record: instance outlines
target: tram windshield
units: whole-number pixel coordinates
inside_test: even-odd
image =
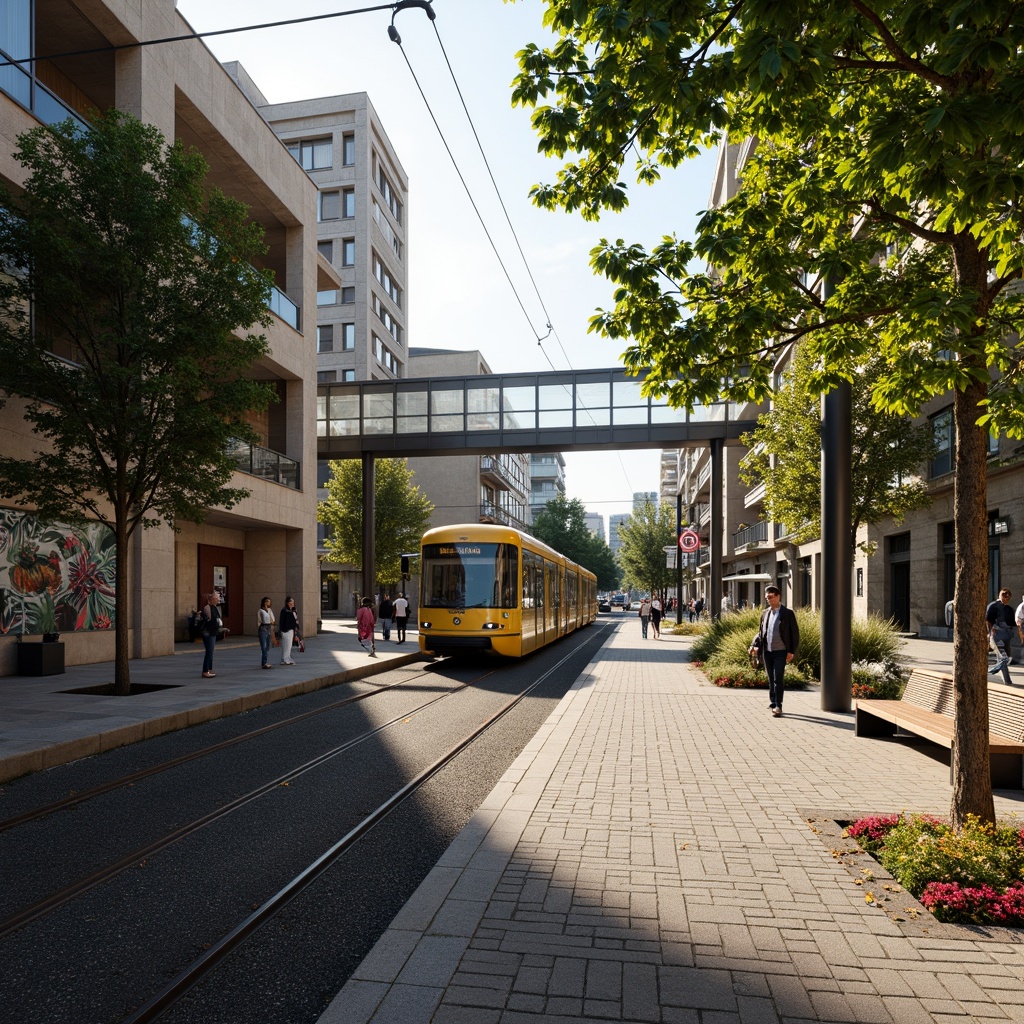
[[[518,589],[518,548],[510,544],[459,541],[424,545],[422,551],[422,583],[421,607],[460,608],[513,608],[517,606]]]

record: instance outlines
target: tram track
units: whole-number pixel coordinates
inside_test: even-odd
[[[52,894],[0,920],[0,940],[28,924],[65,905],[92,889],[198,831],[224,818],[246,805],[376,736],[384,731],[408,720],[447,698],[461,692],[492,674],[492,669],[429,699],[411,710],[406,710],[384,723],[371,728],[335,747],[319,754],[277,777],[143,846]],[[401,686],[411,680],[404,680],[398,683],[336,702],[322,709],[315,710],[212,746],[154,768],[161,770],[254,737],[284,725],[302,721],[328,710],[335,710],[378,693]],[[136,774],[143,777],[156,773],[148,769]],[[110,792],[110,787],[96,787],[102,792]],[[129,784],[121,779],[120,785]]]
[[[581,650],[595,639],[603,643],[608,629],[601,629],[584,639],[543,674],[518,693],[382,802],[344,835],[238,924],[211,945],[162,989],[122,1021],[122,1024],[146,1024],[161,1017],[210,976],[225,959],[345,855],[371,830],[510,712],[568,661],[578,656]]]
[[[67,810],[96,797],[110,793],[143,780],[274,732],[282,728],[296,725],[321,715],[413,683],[418,679],[432,674],[433,666],[395,683],[376,685],[375,689],[345,697],[326,705],[238,735],[159,763],[47,804],[0,821],[0,834],[46,817],[63,810]]]

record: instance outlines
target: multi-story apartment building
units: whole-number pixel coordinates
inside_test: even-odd
[[[930,399],[916,422],[930,422],[938,453],[920,472],[933,501],[929,506],[909,514],[900,524],[888,519],[861,529],[858,541],[873,552],[868,556],[860,545],[855,552],[852,583],[854,615],[877,613],[894,620],[902,629],[932,636],[949,636],[948,605],[953,596],[954,570],[952,393]],[[723,590],[731,606],[761,603],[764,586],[773,581],[782,589],[784,602],[792,606],[817,608],[821,605],[822,559],[820,539],[797,545],[787,524],[768,521],[763,505],[765,487],[762,481],[749,486],[739,479],[738,464],[746,450],[740,447],[724,448],[724,499]],[[990,600],[1003,585],[1019,594],[1024,573],[1024,548],[1016,535],[1016,525],[1024,521],[1024,447],[1010,439],[991,437],[989,449],[988,492],[989,545],[988,564],[978,569],[987,574]],[[707,575],[710,467],[709,451],[699,449],[662,454],[662,496],[669,499],[673,479],[678,480],[686,518],[700,529],[702,573],[689,589],[700,594]],[[752,144],[747,140],[740,144],[727,144],[720,151],[711,205],[719,205],[734,195]],[[779,386],[793,350],[781,353],[773,376]],[[766,407],[738,408],[735,418],[752,419]]]
[[[623,542],[619,532],[619,527],[624,523],[628,523],[631,517],[629,513],[614,513],[609,515],[608,520],[608,543],[613,555],[617,558]]]
[[[522,454],[494,454],[457,456],[443,459],[413,458],[407,461],[414,474],[414,481],[435,505],[430,527],[475,522],[499,523],[524,530],[528,528],[530,481],[529,471],[530,457]],[[493,372],[479,351],[461,351],[418,347],[411,350],[408,366],[409,376],[438,378],[488,374]],[[487,410],[499,414],[499,409]]]
[[[531,517],[543,510],[547,502],[559,496],[564,496],[566,491],[565,474],[565,460],[563,454],[555,452],[530,455],[530,507]]]
[[[338,273],[340,288],[331,282],[317,293],[317,333],[318,379],[321,383],[403,377],[408,356],[407,240],[408,206],[408,178],[365,91],[270,105],[238,64],[227,64],[227,68],[317,187],[317,250]]]
[[[633,492],[632,502],[634,511],[638,510],[648,503],[652,504],[656,506],[659,504],[659,492],[655,491],[644,491],[642,492]]]
[[[604,517],[601,513],[591,512],[587,512],[584,518],[587,529],[595,536],[604,542],[605,538],[605,528]]]
[[[318,285],[315,322],[318,384],[404,377],[408,360],[407,234],[408,214],[408,177],[365,91],[271,105],[239,64],[224,65],[285,145],[287,150],[316,186],[317,253],[321,268],[330,272]],[[318,525],[317,549],[321,572],[321,609],[354,614],[362,582],[358,567],[334,562],[326,548],[323,524]],[[327,463],[320,463],[317,471],[318,500],[326,499]]]
[[[239,453],[239,470],[231,485],[249,489],[251,495],[231,509],[211,509],[203,524],[177,522],[178,533],[164,527],[138,531],[130,558],[130,655],[142,658],[170,653],[200,595],[217,587],[225,594],[225,621],[235,634],[251,633],[259,598],[268,593],[277,603],[290,593],[313,624],[318,593],[315,540],[315,306],[320,269],[316,245],[316,188],[204,44],[187,38],[173,44],[112,49],[135,41],[187,36],[192,31],[170,0],[5,0],[0,18],[0,59],[21,61],[36,55],[65,55],[4,66],[0,72],[0,178],[16,190],[25,175],[12,153],[17,135],[39,125],[74,118],[87,131],[90,110],[116,107],[156,126],[168,140],[177,139],[200,151],[210,166],[208,183],[247,203],[251,217],[262,225],[269,249],[261,265],[273,271],[277,286],[270,301],[275,320],[266,333],[271,351],[254,370],[258,376],[273,383],[280,401],[256,422],[263,444]],[[64,629],[65,657],[69,664],[112,660],[114,638],[111,629]],[[20,400],[9,400],[0,413],[0,450],[21,454],[37,442],[24,419]],[[14,668],[13,636],[0,641],[0,672]],[[0,554],[0,573],[7,575],[10,552]],[[19,509],[0,509],[7,520],[24,515]]]

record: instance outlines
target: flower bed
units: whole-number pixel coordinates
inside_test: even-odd
[[[1024,830],[1018,825],[993,825],[971,816],[962,831],[956,833],[946,821],[928,816],[895,815],[861,818],[846,829],[846,834],[872,855],[941,922],[1024,926]]]

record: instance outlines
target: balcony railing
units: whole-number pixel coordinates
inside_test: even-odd
[[[288,457],[260,446],[236,442],[232,450],[236,468],[241,472],[294,489],[300,489],[300,463]]]
[[[480,504],[480,520],[488,520],[519,529],[524,529],[524,522],[508,510],[501,507],[493,502],[482,500]]]
[[[494,485],[504,490],[510,489],[510,482],[504,467],[501,462],[500,458],[492,456],[480,456],[480,472],[481,476],[488,477]]]
[[[271,291],[267,303],[268,309],[290,326],[296,330],[300,330],[300,308],[283,292],[275,286],[271,286]]]
[[[768,541],[768,522],[762,520],[733,534],[733,546],[735,550]]]
[[[55,125],[69,118],[73,120],[83,133],[89,133],[91,128],[85,119],[19,65],[10,63],[0,69],[0,89],[26,108],[32,111],[40,121],[48,125]],[[7,60],[4,56],[0,55],[0,60]]]
[[[749,508],[763,501],[766,493],[766,486],[764,480],[748,491],[744,496],[744,507]]]

